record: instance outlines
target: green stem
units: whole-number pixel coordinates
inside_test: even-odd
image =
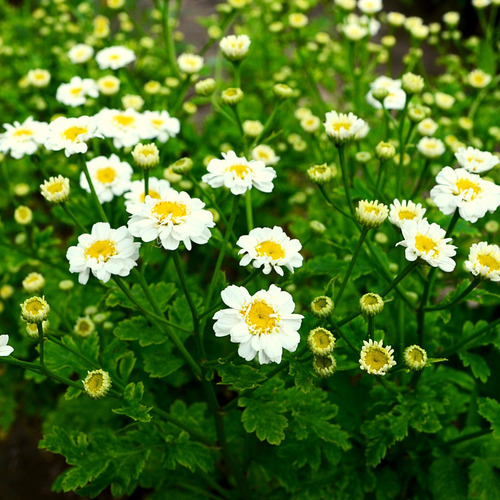
[[[446,309],[454,305],[459,302],[465,297],[474,289],[478,286],[481,281],[481,277],[476,277],[462,293],[452,301],[452,302],[440,305],[428,307],[424,307],[425,311],[436,311]]]
[[[144,194],[145,198],[148,194],[149,196],[149,170],[150,169],[146,168],[143,170],[144,186]]]
[[[176,77],[180,78],[181,75],[177,64],[174,41],[173,40],[170,24],[169,6],[170,0],[163,0],[162,4],[162,8],[158,6],[160,0],[155,1],[158,7],[162,14],[163,32],[164,38],[164,42],[166,47],[168,60],[170,68],[173,72]]]
[[[404,158],[405,154],[406,144],[403,137],[405,119],[407,114],[408,106],[409,102],[411,98],[411,95],[407,94],[399,125],[398,135],[399,135],[400,156],[399,167],[397,170],[396,187],[396,198],[399,198],[401,190],[401,186],[404,167]]]
[[[422,185],[425,173],[426,173],[430,161],[429,159],[425,159],[422,167],[417,178],[417,181],[410,197],[411,198],[413,198],[418,192]]]
[[[409,263],[405,269],[393,280],[391,284],[386,287],[380,294],[381,297],[384,297],[402,281],[418,264],[418,259],[414,261]]]
[[[345,192],[350,212],[352,217],[355,217],[355,212],[351,196],[349,184],[349,179],[347,171],[347,167],[345,159],[345,145],[340,143],[337,147],[339,155],[339,160],[341,168],[342,174],[342,178]]]
[[[368,339],[373,339],[374,337],[375,328],[374,321],[374,317],[372,316],[368,316],[367,319],[367,333]]]
[[[250,189],[245,192],[245,209],[246,211],[247,227],[249,233],[253,228],[253,215],[252,206],[251,191]]]
[[[358,240],[354,253],[350,262],[342,283],[335,299],[335,304],[337,308],[341,298],[348,281],[361,248],[364,241],[368,232],[368,228],[363,227],[362,231]]]
[[[341,337],[348,345],[351,349],[354,353],[355,352],[358,356],[360,351],[354,345],[345,335],[340,328],[335,322],[336,321],[331,320],[332,323],[334,327],[334,331],[338,333]]]
[[[40,363],[43,369],[45,369],[44,352],[44,336],[43,327],[41,322],[40,321],[37,325],[38,332],[39,338],[39,343],[40,359]]]
[[[479,431],[478,431],[447,441],[446,440],[443,444],[442,442],[443,446],[448,447],[473,439],[491,434],[491,430],[489,429],[484,429]]]
[[[97,195],[90,175],[88,169],[86,162],[82,154],[81,159],[82,167],[90,189],[92,198],[96,207],[97,207],[101,221],[108,222],[108,219],[99,200]]]
[[[61,202],[61,207],[64,211],[73,221],[77,226],[83,233],[88,233],[88,229],[81,223],[79,221],[74,214],[69,208],[65,202],[63,202],[62,204]]]
[[[380,160],[378,173],[377,174],[377,178],[374,192],[372,197],[376,200],[378,195],[380,187],[381,177],[382,179],[383,167],[384,167],[386,162],[382,160]]]
[[[354,217],[345,212],[332,201],[326,192],[325,187],[322,185],[318,184],[318,188],[328,204],[344,216],[354,221]]]

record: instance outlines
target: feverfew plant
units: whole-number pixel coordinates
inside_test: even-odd
[[[0,437],[18,453],[17,436],[42,436],[39,448],[65,457],[43,473],[56,492],[73,492],[85,498],[193,499],[432,499],[498,498],[498,375],[500,261],[498,211],[500,203],[498,101],[498,1],[471,2],[479,21],[474,38],[459,31],[470,11],[438,12],[443,24],[389,10],[381,0],[222,1],[200,22],[202,39],[193,38],[185,23],[192,14],[181,0],[74,2],[66,0],[14,3],[0,0],[2,117],[0,136],[0,318]],[[11,497],[10,482],[0,482],[0,498]],[[9,480],[27,472],[10,463]],[[50,484],[39,483],[36,491],[48,491]]]

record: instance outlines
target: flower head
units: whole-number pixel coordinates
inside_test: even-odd
[[[204,208],[205,204],[199,198],[191,198],[187,192],[178,192],[171,188],[161,188],[158,199],[147,195],[144,203],[137,204],[131,203],[126,206],[126,210],[131,214],[128,225],[131,233],[146,242],[159,240],[164,248],[168,250],[174,250],[178,248],[180,243],[184,243],[186,249],[191,250],[193,242],[197,244],[205,244],[212,237],[209,229],[215,226],[212,213]]]
[[[314,298],[310,305],[311,311],[313,315],[317,317],[322,319],[330,317],[333,312],[334,308],[334,302],[330,297],[326,296],[319,296]]]
[[[93,225],[91,233],[79,235],[78,245],[70,247],[66,253],[66,257],[70,264],[70,272],[79,273],[78,279],[80,284],[87,284],[90,272],[98,279],[107,283],[112,275],[128,276],[132,268],[137,265],[140,243],[134,242],[133,237],[125,226],[115,229],[111,229],[109,223],[100,222]]]
[[[445,272],[450,272],[454,270],[456,263],[452,258],[456,253],[456,247],[450,244],[451,238],[445,238],[445,231],[438,224],[434,223],[430,224],[426,219],[420,220],[410,220],[401,225],[404,240],[396,244],[406,247],[405,254],[406,259],[410,261],[414,261],[419,257],[433,267],[438,267]]]
[[[119,196],[128,190],[133,170],[131,166],[126,162],[122,162],[117,155],[113,154],[108,158],[102,155],[87,162],[87,167],[98,198],[101,203],[111,201],[114,196]],[[82,171],[80,178],[80,186],[89,193],[91,190],[85,175]]]
[[[354,139],[357,132],[361,130],[365,124],[365,121],[359,118],[352,113],[347,114],[331,111],[325,114],[326,119],[324,123],[326,134],[337,144],[341,144],[347,141]]]
[[[430,193],[431,198],[442,213],[448,215],[454,213],[457,208],[461,217],[469,222],[474,223],[488,212],[492,213],[497,209],[500,204],[500,187],[492,182],[484,180],[478,175],[470,173],[464,169],[453,169],[447,166],[442,169],[436,177],[437,185],[433,187]]]
[[[356,217],[359,223],[366,228],[370,229],[379,227],[387,217],[388,213],[388,207],[384,204],[377,201],[369,201],[365,200],[359,202],[356,208]]]
[[[27,225],[31,223],[33,219],[33,215],[32,210],[28,207],[23,205],[19,205],[14,212],[14,218],[17,223],[21,225]]]
[[[325,356],[331,353],[335,347],[336,340],[332,333],[328,330],[322,327],[318,327],[310,331],[307,341],[308,346],[312,353],[317,356]]]
[[[81,64],[86,62],[94,55],[94,50],[92,46],[85,44],[77,44],[71,48],[68,52],[68,56],[71,62],[75,64]]]
[[[386,109],[403,109],[406,101],[406,92],[401,88],[402,84],[401,80],[394,80],[385,76],[380,76],[375,81],[370,84],[370,91],[367,93],[366,98],[367,102],[376,109],[381,109],[382,107],[377,91],[381,89],[386,90],[386,93],[380,94],[383,95],[382,100],[383,104]]]
[[[403,356],[406,366],[412,370],[416,371],[420,370],[424,368],[427,362],[427,353],[424,349],[417,345],[411,345],[404,350]]]
[[[220,48],[223,54],[228,60],[233,61],[240,61],[246,57],[251,43],[250,38],[246,35],[228,35],[230,36],[223,37],[219,43]]]
[[[445,151],[445,147],[443,142],[439,139],[431,137],[422,137],[417,144],[417,149],[424,157],[432,159],[437,158],[442,155]]]
[[[251,362],[258,353],[259,363],[264,364],[271,362],[280,363],[283,349],[294,352],[300,341],[299,330],[303,316],[293,313],[295,305],[290,294],[273,285],[267,290],[262,290],[252,295],[243,287],[231,285],[222,291],[221,296],[223,301],[229,308],[218,311],[213,317],[216,321],[214,325],[215,336],[220,337],[229,335],[232,342],[240,344],[238,354],[246,360]]]
[[[74,107],[83,105],[87,102],[87,97],[97,98],[99,94],[98,86],[94,80],[89,78],[83,79],[77,76],[71,78],[70,83],[64,83],[59,86],[56,93],[56,100],[68,106]]]
[[[198,73],[202,68],[204,64],[204,60],[201,56],[194,54],[188,53],[184,53],[179,55],[177,59],[178,66],[181,71],[187,74],[191,74]]]
[[[44,181],[40,186],[42,196],[50,203],[54,203],[55,204],[64,202],[68,199],[70,192],[70,188],[69,179],[60,175],[56,177],[49,177],[49,179]]]
[[[132,155],[136,164],[143,169],[149,169],[154,167],[159,164],[160,158],[159,151],[157,147],[154,143],[146,144],[138,143],[132,152]]]
[[[135,146],[141,139],[148,138],[154,135],[151,122],[143,117],[145,116],[131,108],[124,110],[108,109],[104,107],[95,117],[99,127],[99,131],[107,138],[112,138],[114,147],[118,148]]]
[[[313,363],[313,369],[316,374],[321,377],[325,378],[330,376],[336,371],[337,365],[336,361],[332,354],[314,356]]]
[[[360,359],[359,361],[361,369],[367,371],[369,374],[383,376],[391,368],[396,365],[393,355],[393,349],[389,346],[383,346],[383,339],[379,342],[371,339],[368,341],[363,341],[363,346],[360,355]]]
[[[135,52],[123,46],[111,46],[113,47],[108,47],[101,50],[96,54],[96,61],[100,69],[107,69],[109,68],[115,70],[123,67],[136,60]]]
[[[261,144],[253,148],[251,152],[252,159],[258,161],[263,161],[266,166],[275,164],[279,161],[280,157],[276,155],[275,151],[269,146],[265,144]]]
[[[116,94],[120,88],[120,83],[121,83],[119,79],[113,75],[107,75],[98,79],[96,83],[100,93],[107,96]]]
[[[421,203],[416,204],[411,201],[404,200],[401,202],[396,198],[390,206],[389,219],[390,222],[400,228],[402,227],[402,224],[409,220],[419,220],[423,219],[426,209],[422,207]]]
[[[490,170],[500,162],[499,158],[489,152],[484,152],[472,147],[465,148],[461,147],[455,152],[455,156],[460,166],[470,172],[475,173],[481,173]]]
[[[22,283],[24,289],[29,293],[34,293],[38,292],[44,288],[45,284],[45,279],[41,273],[33,272],[28,274]]]
[[[311,167],[307,170],[307,175],[310,180],[314,183],[319,185],[323,185],[328,183],[334,176],[334,172],[333,168],[325,163],[321,165],[315,165]]]
[[[162,143],[168,142],[167,140],[176,136],[180,131],[180,123],[178,119],[170,116],[170,114],[165,110],[161,111],[144,111],[143,116],[144,120],[149,124],[149,128],[147,129],[147,133],[142,133],[142,139],[154,139]]]
[[[28,117],[22,124],[16,121],[13,125],[5,123],[3,126],[7,130],[0,135],[0,152],[6,153],[10,152],[11,156],[16,159],[20,159],[25,155],[31,155],[36,152],[39,146],[44,143],[48,133],[48,127],[47,123],[35,121],[32,117]]]
[[[496,282],[500,282],[500,248],[494,244],[489,244],[486,242],[480,242],[472,245],[470,249],[468,258],[465,262],[466,269],[474,275]]]
[[[241,236],[236,243],[241,248],[239,255],[243,254],[240,265],[245,266],[253,261],[253,267],[258,268],[263,267],[263,274],[269,274],[273,268],[279,275],[283,276],[283,266],[293,273],[294,269],[302,265],[303,259],[299,252],[302,247],[298,239],[290,239],[281,227],[275,226],[272,228],[256,228],[250,231],[248,235]]]
[[[21,305],[21,315],[24,320],[30,323],[41,323],[47,319],[50,311],[50,307],[46,300],[42,297],[34,296],[24,301]]]
[[[373,293],[367,293],[362,296],[359,301],[360,308],[363,315],[372,317],[378,314],[382,311],[384,307],[384,303],[383,299],[380,295]]]
[[[88,337],[93,333],[95,329],[95,325],[88,315],[87,316],[78,318],[73,329],[75,334],[81,337]]]
[[[471,86],[475,88],[483,88],[487,86],[491,83],[492,79],[491,75],[486,73],[480,69],[476,69],[472,71],[467,75],[467,83]]]
[[[96,137],[102,138],[102,136],[97,130],[97,125],[94,117],[84,116],[76,118],[59,117],[49,124],[48,136],[45,142],[45,147],[50,150],[58,151],[64,149],[66,157],[76,153],[86,153],[88,149],[87,141]]]
[[[2,334],[1,336],[0,334],[0,356],[8,356],[15,350],[10,346],[8,345],[9,337],[10,336],[6,334]]]
[[[126,205],[133,203],[137,204],[145,202],[145,197],[144,184],[143,180],[137,180],[131,182],[128,187],[127,191],[124,196]],[[160,199],[160,191],[170,188],[170,184],[167,180],[150,177],[149,180],[148,193],[151,198],[156,199]]]
[[[33,86],[39,88],[43,88],[49,85],[51,79],[51,75],[49,71],[39,68],[35,68],[37,69],[32,69],[28,71],[27,77],[27,81]]]
[[[88,376],[82,381],[83,383],[84,389],[88,396],[95,399],[101,398],[105,396],[111,387],[111,379],[108,372],[101,369],[97,369],[99,370],[88,371]]]
[[[231,193],[235,195],[242,194],[254,187],[259,190],[267,193],[271,192],[274,186],[272,181],[276,176],[275,170],[271,167],[266,166],[263,161],[252,160],[248,161],[246,158],[237,156],[233,150],[226,153],[222,153],[223,159],[212,159],[207,166],[208,174],[203,175],[202,180],[214,188],[224,186],[230,189]]]

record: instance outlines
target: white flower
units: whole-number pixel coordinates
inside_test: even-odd
[[[491,75],[479,69],[472,70],[467,76],[467,83],[475,88],[483,88],[490,84],[492,80]]]
[[[455,156],[460,166],[470,172],[477,173],[481,173],[490,170],[500,162],[499,158],[489,152],[484,152],[472,147],[462,148],[457,149]]]
[[[135,146],[142,139],[148,138],[152,134],[150,122],[145,120],[143,115],[131,108],[124,111],[104,108],[96,116],[96,120],[100,131],[106,138],[112,138],[114,147],[118,148]]]
[[[124,196],[126,205],[133,203],[137,204],[145,202],[144,181],[142,180],[137,180],[130,183]],[[170,188],[170,184],[167,180],[150,177],[148,187],[148,193],[151,198],[156,199],[160,199],[160,191]]]
[[[422,207],[421,203],[416,204],[411,201],[404,200],[401,202],[396,198],[390,206],[390,210],[388,220],[393,224],[400,228],[402,227],[402,224],[409,220],[413,220],[417,221],[423,219],[426,209]]]
[[[49,124],[48,132],[48,136],[45,142],[45,148],[56,151],[64,149],[67,157],[76,153],[86,153],[88,149],[86,141],[97,137],[102,138],[102,136],[97,130],[95,117],[83,116],[76,118],[59,117]]]
[[[365,121],[359,118],[351,112],[348,115],[343,113],[338,113],[335,111],[331,111],[327,113],[326,112],[324,125],[326,133],[331,138],[337,143],[342,143],[348,140],[352,140],[355,136],[365,125]]]
[[[496,245],[485,242],[480,242],[471,246],[469,253],[468,259],[465,263],[465,268],[475,276],[480,276],[495,282],[500,282],[500,248]]]
[[[258,353],[259,364],[267,364],[271,362],[280,363],[283,349],[294,352],[300,341],[300,335],[297,330],[301,327],[302,315],[293,313],[295,305],[290,294],[273,285],[267,290],[261,290],[252,296],[245,288],[232,285],[222,291],[221,298],[229,308],[218,311],[213,317],[216,321],[214,328],[215,336],[220,337],[230,335],[231,342],[239,343],[238,354],[246,360],[251,362]]]
[[[71,62],[75,64],[81,64],[86,62],[94,55],[94,50],[92,46],[85,44],[80,43],[72,47],[68,52],[68,56]]]
[[[59,175],[56,177],[52,176],[42,184],[40,186],[42,196],[50,203],[61,203],[67,200],[69,196],[70,192],[70,188],[69,179]]]
[[[91,234],[83,234],[78,237],[78,245],[70,247],[67,252],[66,257],[70,264],[70,272],[79,273],[78,282],[83,285],[88,282],[90,270],[97,279],[107,283],[112,275],[128,276],[132,268],[136,266],[139,255],[140,243],[136,243],[127,228],[123,226],[117,229],[111,229],[109,223],[100,222],[93,225]]]
[[[256,146],[256,147],[252,149],[251,154],[253,160],[260,161],[264,162],[266,166],[275,164],[279,161],[280,157],[276,155],[275,151],[269,146],[264,144],[261,144]]]
[[[35,87],[39,88],[43,88],[47,86],[50,82],[51,77],[50,72],[44,69],[38,68],[29,70],[26,76],[28,83]]]
[[[0,356],[9,356],[14,350],[11,346],[7,345],[9,340],[9,335],[5,334],[1,335],[0,336]]]
[[[178,192],[171,188],[160,188],[160,198],[153,198],[147,195],[144,203],[131,203],[126,206],[126,210],[132,215],[128,224],[131,233],[135,236],[140,237],[143,241],[148,242],[158,239],[166,250],[176,250],[182,242],[189,251],[192,247],[192,242],[199,244],[204,244],[212,237],[209,229],[215,226],[212,213],[202,208],[206,205],[197,198],[191,198],[187,192]]]
[[[436,92],[435,96],[435,102],[436,104],[439,108],[447,110],[451,108],[455,102],[455,98],[451,95],[440,92]]]
[[[241,35],[237,36],[233,35],[228,35],[230,36],[223,37],[219,43],[219,46],[223,53],[226,58],[232,61],[237,61],[245,58],[248,52],[251,43],[250,38],[246,35]]]
[[[96,61],[100,69],[107,69],[109,68],[115,70],[123,67],[136,60],[135,52],[123,46],[113,46],[100,50],[96,55]]]
[[[203,57],[193,54],[187,53],[183,53],[177,58],[177,62],[180,70],[185,73],[190,74],[198,73],[202,69],[204,62]]]
[[[452,238],[445,238],[445,231],[439,225],[434,223],[430,224],[425,218],[421,220],[409,220],[402,224],[401,229],[403,234],[404,240],[395,244],[406,247],[405,254],[406,259],[410,261],[414,261],[419,257],[429,264],[433,267],[438,267],[445,272],[450,272],[454,270],[456,263],[452,258],[456,253],[456,246],[449,244]]]
[[[35,272],[31,272],[25,278],[22,283],[23,288],[29,293],[35,293],[40,291],[45,285],[46,281],[42,274]]]
[[[425,118],[425,119],[418,123],[417,129],[420,134],[424,136],[433,136],[437,130],[438,129],[438,125],[433,119],[429,118]]]
[[[96,83],[100,93],[104,95],[114,95],[119,91],[120,87],[120,80],[116,77],[112,75],[106,75],[106,76],[99,78]]]
[[[360,200],[355,210],[357,220],[364,227],[369,229],[378,227],[386,220],[388,213],[388,207],[384,204],[377,201]]]
[[[59,86],[56,93],[56,100],[68,106],[74,107],[84,105],[88,96],[94,98],[98,97],[99,93],[96,82],[92,79],[87,78],[83,79],[77,76],[71,78],[70,83],[64,83]]]
[[[101,156],[94,158],[86,163],[93,184],[98,198],[101,203],[111,201],[113,197],[122,195],[129,187],[133,170],[129,163],[121,161],[117,155],[113,154],[109,157]],[[90,193],[90,187],[83,171],[80,177],[80,184],[81,188]]]
[[[436,158],[442,155],[445,151],[445,146],[443,142],[439,139],[431,137],[422,137],[417,144],[417,150],[425,157],[431,159]]]
[[[368,29],[356,23],[349,23],[342,25],[342,31],[348,40],[354,41],[358,41],[364,38],[368,33]]]
[[[500,187],[492,182],[484,180],[478,175],[469,173],[466,169],[453,169],[447,166],[442,169],[436,177],[437,186],[433,187],[430,193],[431,198],[442,213],[446,215],[453,214],[458,207],[460,216],[464,219],[473,223],[484,216],[488,210],[491,214],[497,209],[500,204]]]
[[[243,254],[240,265],[245,266],[253,261],[253,267],[258,268],[263,267],[263,274],[269,274],[273,268],[279,275],[283,276],[282,266],[288,268],[293,274],[294,270],[302,265],[303,259],[299,252],[302,247],[298,239],[290,239],[281,227],[275,226],[272,228],[256,228],[250,231],[248,235],[241,236],[236,243],[241,249],[238,253],[239,255]]]
[[[212,159],[207,166],[208,173],[203,176],[202,181],[208,183],[211,187],[216,188],[223,186],[229,188],[234,195],[242,194],[254,187],[259,190],[267,193],[271,192],[274,186],[272,181],[276,176],[275,170],[271,167],[267,167],[263,161],[248,160],[243,157],[237,157],[234,151],[230,151],[227,153],[222,153],[223,159]]]
[[[169,138],[174,137],[180,132],[180,123],[178,119],[170,116],[170,114],[165,110],[162,111],[145,111],[143,114],[145,121],[148,121],[150,125],[147,137],[143,135],[143,139],[155,139],[164,144]]]
[[[365,14],[374,14],[378,12],[383,9],[382,0],[358,0],[358,6],[359,10]]]
[[[360,359],[359,361],[361,369],[367,371],[369,374],[383,376],[391,368],[396,365],[393,355],[394,350],[389,346],[383,346],[383,339],[379,342],[371,339],[368,341],[363,341],[363,346],[360,355]]]
[[[6,131],[0,135],[0,152],[7,153],[10,151],[11,156],[16,159],[20,159],[25,155],[30,155],[36,152],[39,146],[44,143],[48,133],[48,127],[47,123],[35,121],[30,116],[21,124],[15,120],[14,125],[4,123],[3,125]]]

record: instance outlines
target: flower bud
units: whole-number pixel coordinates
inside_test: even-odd
[[[395,156],[396,152],[395,146],[388,142],[382,141],[377,144],[375,150],[375,154],[378,159],[386,161],[391,159]]]
[[[204,96],[208,96],[212,95],[215,90],[216,86],[216,81],[212,78],[208,78],[203,80],[198,81],[195,85],[195,91],[197,95]]]
[[[361,297],[359,302],[362,314],[366,316],[372,317],[378,314],[383,310],[384,306],[384,302],[381,296],[377,294],[373,293],[367,293]]]
[[[223,103],[229,106],[235,106],[243,100],[244,95],[243,91],[239,88],[228,88],[222,92],[221,96]]]

